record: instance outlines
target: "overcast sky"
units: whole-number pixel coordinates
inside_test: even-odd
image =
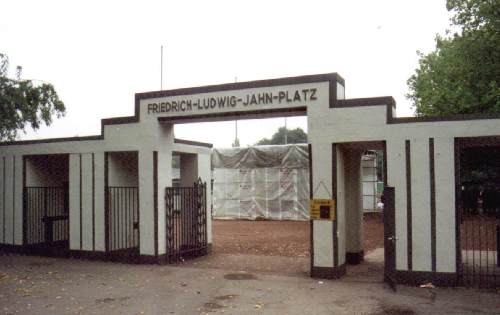
[[[160,89],[160,45],[165,46],[164,89],[207,85],[263,79],[332,72],[337,72],[346,80],[346,98],[392,95],[396,99],[398,116],[409,116],[413,112],[405,95],[407,91],[406,81],[417,66],[417,50],[427,52],[433,49],[435,34],[444,32],[449,22],[444,0],[289,1],[133,1],[44,1],[0,0],[0,52],[9,54],[12,72],[17,64],[23,66],[23,78],[43,80],[54,84],[67,109],[67,116],[35,132],[29,131],[22,139],[93,135],[100,133],[100,118],[133,115],[135,93]],[[234,121],[175,126],[176,137],[213,143],[219,147],[229,147],[234,139]],[[271,135],[285,121],[281,119],[239,121],[240,144],[246,146]],[[306,117],[288,118],[288,126],[306,128]]]

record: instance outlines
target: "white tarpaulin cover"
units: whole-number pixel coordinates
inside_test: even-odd
[[[214,181],[213,192],[213,209],[214,217],[220,219],[244,219],[309,220],[308,208],[309,198],[309,169],[308,148],[307,144],[289,145],[258,146],[243,148],[214,149],[212,156],[213,177]]]

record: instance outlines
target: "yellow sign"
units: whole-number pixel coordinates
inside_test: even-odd
[[[310,212],[310,219],[313,220],[332,220],[330,221],[336,220],[336,209],[335,200],[329,199],[312,199],[309,206]]]

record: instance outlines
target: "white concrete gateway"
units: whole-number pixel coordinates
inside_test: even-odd
[[[181,123],[301,115],[307,115],[311,174],[310,191],[322,184],[328,189],[318,189],[313,198],[335,199],[337,206],[336,220],[311,220],[311,277],[340,278],[346,273],[346,263],[357,263],[363,258],[362,225],[362,201],[360,185],[361,154],[368,149],[380,149],[385,151],[385,277],[388,282],[415,283],[426,280],[439,284],[456,285],[460,282],[461,255],[457,205],[460,194],[457,183],[459,164],[457,157],[463,146],[500,146],[500,117],[482,116],[459,116],[436,118],[397,118],[392,115],[396,104],[392,97],[344,99],[344,79],[334,73],[143,93],[135,95],[135,116],[102,119],[101,134],[96,136],[8,142],[0,144],[0,243],[3,251],[47,254],[47,247],[36,247],[45,241],[65,247],[70,256],[103,258],[113,257],[113,253],[123,253],[142,262],[159,263],[167,261],[169,226],[166,221],[165,187],[172,186],[172,154],[181,154],[189,167],[181,168],[181,183],[184,187],[200,178],[204,182],[210,182],[210,144],[174,139],[173,125]],[[212,242],[210,207],[206,207],[206,241],[209,248]],[[210,196],[208,184],[206,198]]]

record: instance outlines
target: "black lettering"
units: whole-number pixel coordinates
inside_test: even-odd
[[[224,108],[225,106],[226,101],[226,97],[219,97],[218,100],[218,104],[219,108]]]
[[[265,102],[265,94],[261,93],[259,93],[258,96],[258,103],[261,104]]]
[[[198,110],[202,110],[203,108],[202,103],[201,105],[199,98],[196,105]],[[205,103],[205,99],[203,99],[203,103]]]
[[[179,105],[182,112],[183,110],[183,113],[186,109],[186,105],[185,107],[186,104],[186,101],[184,100],[182,100]]]
[[[162,112],[162,113],[166,111],[166,109],[165,111],[166,106],[165,102],[162,102],[160,105],[160,112]]]
[[[235,96],[231,96],[230,100],[229,101],[229,105],[232,105],[230,106],[235,107],[237,103],[237,101],[237,98]],[[239,100],[240,100],[242,99],[238,99]]]
[[[192,102],[191,100],[187,100],[186,102],[187,108],[188,111],[192,111]]]
[[[178,106],[177,108],[178,105],[176,101],[173,101],[172,104],[172,110],[174,111],[178,111]]]
[[[296,102],[294,101],[298,101],[300,102],[301,100],[299,91],[295,91],[295,93],[293,101]]]
[[[317,90],[316,88],[312,88],[311,90],[310,88],[311,93],[310,100],[317,100],[316,94]]]
[[[243,105],[246,106],[249,104],[249,96],[247,93],[245,101],[243,101]]]
[[[257,100],[255,94],[252,94],[251,100],[250,103],[251,105],[256,104],[257,104]]]
[[[148,106],[148,114],[152,113],[150,112],[157,113],[157,106],[159,106],[155,103],[149,103]]]
[[[281,91],[278,93],[279,97],[278,95],[279,101],[280,104],[284,98],[285,100],[286,95],[285,92]]]
[[[304,99],[306,102],[308,98],[308,94],[309,90],[307,89],[303,89],[302,91],[303,93]]]
[[[214,98],[210,98],[210,103],[209,101],[210,107],[211,108],[213,109],[217,104],[217,100]]]
[[[272,93],[267,93],[265,94],[266,98],[265,103],[268,104],[273,102],[273,98]]]
[[[288,102],[292,102],[292,99],[289,98],[289,93],[290,92],[286,91],[286,101]]]

